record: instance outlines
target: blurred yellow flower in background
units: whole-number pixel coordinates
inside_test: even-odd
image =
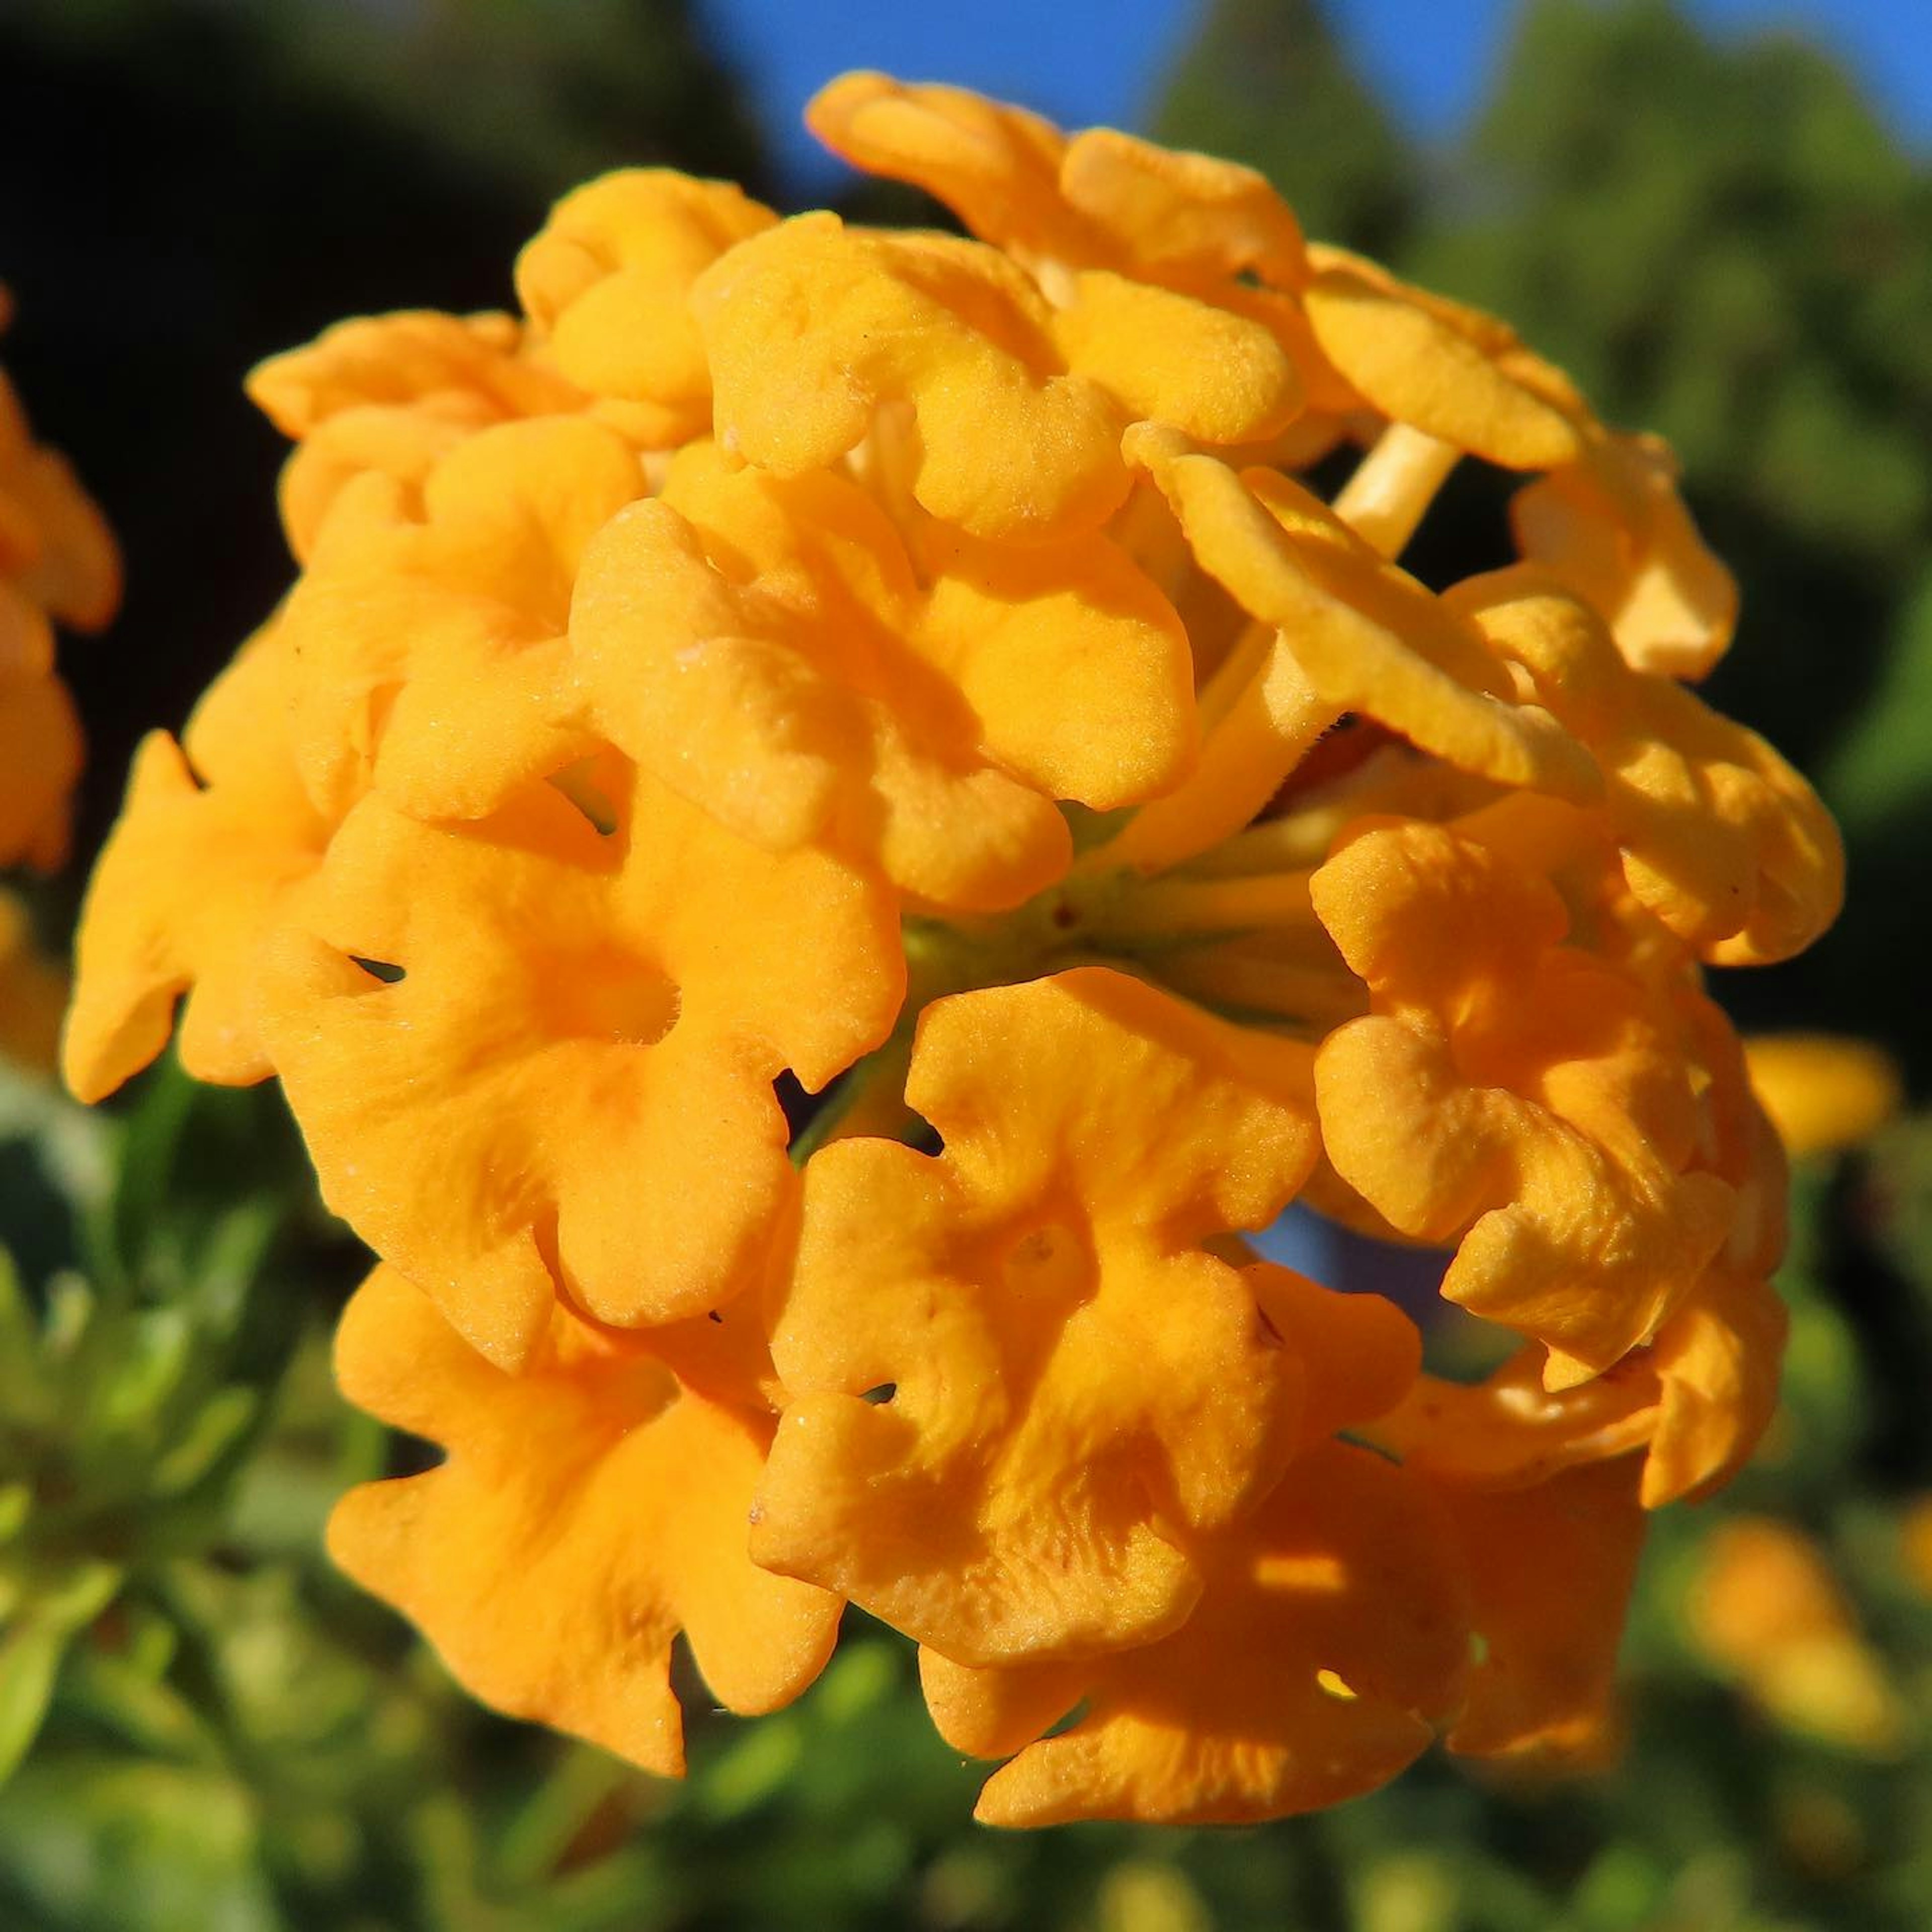
[[[1751,1086],[1789,1152],[1796,1158],[1850,1149],[1870,1138],[1899,1113],[1904,1104],[1903,1086],[1896,1066],[1880,1048],[1867,1042],[1819,1034],[1754,1036],[1744,1042]]]
[[[1687,1625],[1693,1640],[1775,1721],[1850,1751],[1881,1757],[1894,1754],[1906,1740],[1905,1708],[1879,1654],[1864,1637],[1822,1550],[1795,1523],[1740,1514],[1714,1526],[1699,1552],[1698,1570],[1687,1605]]]

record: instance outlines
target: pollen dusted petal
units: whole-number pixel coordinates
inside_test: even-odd
[[[903,982],[889,904],[844,867],[811,852],[771,858],[641,777],[608,838],[559,794],[539,787],[474,828],[435,830],[370,798],[350,815],[332,843],[316,899],[280,938],[260,1002],[265,1034],[330,1202],[376,1249],[428,1289],[458,1329],[496,1361],[513,1366],[534,1343],[559,1290],[602,1320],[630,1327],[701,1315],[740,1291],[795,1186],[772,1079],[785,1068],[817,1088],[890,1032]]]
[[[1638,981],[1589,952],[1562,944],[1568,921],[1562,902],[1547,883],[1442,827],[1370,822],[1314,876],[1315,907],[1349,964],[1370,985],[1373,1012],[1336,1030],[1317,1054],[1316,1078],[1327,1153],[1342,1177],[1407,1237],[1461,1244],[1442,1291],[1454,1301],[1544,1342],[1570,1364],[1553,1372],[1580,1380],[1648,1338],[1717,1252],[1733,1222],[1736,1194],[1717,1174],[1691,1170],[1697,1118],[1691,1073],[1668,1020]]]
[[[1123,975],[1096,968],[936,1002],[923,1015],[906,1095],[946,1143],[937,1160],[892,1143],[854,1139],[824,1148],[807,1166],[799,1250],[774,1325],[773,1359],[788,1392],[752,1538],[758,1561],[836,1589],[955,1660],[976,1664],[1093,1654],[1172,1630],[1198,1594],[1195,1538],[1237,1516],[1267,1491],[1294,1446],[1300,1366],[1263,1318],[1250,1282],[1200,1245],[1226,1229],[1264,1226],[1292,1192],[1312,1156],[1302,1048],[1228,1028]]]
[[[1022,1827],[1101,1817],[1181,1824],[1241,1823],[1313,1810],[1376,1789],[1418,1756],[1456,1706],[1467,1666],[1468,1630],[1464,1578],[1428,1487],[1370,1452],[1336,1442],[1310,1452],[1252,1516],[1202,1545],[1204,1586],[1198,1606],[1179,1630],[1158,1642],[1086,1663],[973,1670],[929,1652],[921,1660],[926,1696],[943,1734],[959,1749],[1020,1753],[986,1785],[974,1814],[986,1823]],[[1027,1742],[1079,1702],[1084,1709],[1064,1732]]]
[[[593,1329],[560,1307],[553,1311],[521,1376],[507,1376],[470,1348],[403,1275],[383,1267],[367,1280],[345,1312],[337,1345],[337,1374],[345,1395],[381,1418],[443,1444],[448,1460],[426,1474],[356,1487],[338,1502],[328,1528],[330,1553],[346,1572],[418,1624],[459,1680],[486,1703],[580,1736],[661,1774],[682,1771],[681,1714],[668,1682],[672,1640],[682,1630],[708,1688],[726,1707],[748,1714],[773,1710],[800,1694],[831,1654],[841,1605],[824,1592],[756,1569],[743,1553],[744,1518],[771,1420],[695,1395],[632,1339]]]

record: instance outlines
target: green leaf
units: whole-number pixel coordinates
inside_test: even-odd
[[[51,1620],[32,1616],[17,1624],[0,1642],[0,1784],[11,1777],[38,1737],[52,1700],[60,1664],[70,1633],[68,1629]]]
[[[256,1391],[244,1387],[232,1386],[221,1390],[200,1408],[188,1426],[154,1467],[151,1489],[158,1496],[175,1496],[188,1490],[210,1473],[225,1454],[235,1446],[260,1414],[262,1402]]]

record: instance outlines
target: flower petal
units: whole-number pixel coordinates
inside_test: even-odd
[[[1468,1652],[1462,1579],[1431,1497],[1423,1484],[1367,1451],[1335,1443],[1310,1453],[1250,1518],[1217,1538],[1204,1555],[1207,1582],[1199,1606],[1181,1629],[1160,1642],[1086,1664],[975,1670],[928,1653],[921,1664],[928,1702],[944,1734],[960,1749],[1011,1749],[1083,1700],[1084,1711],[1067,1729],[1027,1745],[984,1789],[975,1815],[987,1824],[1031,1826],[1103,1816],[1186,1824],[1246,1822],[1316,1809],[1375,1789],[1417,1757],[1457,1703]]]
[[[498,1708],[574,1732],[660,1774],[682,1771],[680,1713],[668,1682],[672,1639],[683,1630],[709,1690],[730,1709],[755,1714],[788,1703],[812,1681],[831,1652],[841,1606],[826,1593],[754,1568],[743,1552],[743,1520],[770,1422],[697,1396],[649,1354],[556,1309],[524,1373],[514,1378],[491,1366],[458,1336],[423,1294],[393,1269],[378,1268],[349,1305],[337,1343],[337,1373],[350,1400],[448,1447],[448,1461],[423,1474],[356,1487],[338,1502],[328,1531],[331,1555],[352,1576],[416,1622],[468,1689]]]
[[[1249,1282],[1198,1244],[1226,1228],[1264,1225],[1304,1173],[1312,1144],[1298,1092],[1306,1063],[1292,1044],[1240,1034],[1120,974],[1086,969],[935,1003],[922,1016],[907,1099],[945,1139],[937,1161],[887,1142],[853,1139],[824,1148],[808,1164],[798,1254],[774,1327],[773,1357],[789,1396],[761,1493],[752,1546],[759,1562],[832,1586],[952,1658],[971,1662],[1091,1653],[1173,1629],[1198,1591],[1189,1533],[1228,1521],[1267,1489],[1293,1445],[1299,1368],[1264,1319]]]

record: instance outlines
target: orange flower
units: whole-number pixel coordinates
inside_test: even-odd
[[[183,1065],[199,1079],[243,1085],[267,1077],[273,1068],[256,1025],[255,998],[265,937],[299,908],[328,843],[332,823],[314,808],[300,782],[284,728],[290,653],[286,638],[272,625],[254,638],[202,700],[178,746],[165,733],[151,734],[137,753],[123,811],[97,866],[78,936],[76,989],[62,1046],[64,1078],[80,1098],[99,1100],[149,1063],[167,1042],[177,998],[186,993],[179,1048]]]
[[[1509,469],[1536,470],[1554,469],[1576,459],[1590,418],[1574,388],[1559,371],[1525,349],[1509,326],[1481,311],[1402,283],[1375,263],[1325,244],[1310,249],[1312,276],[1304,296],[1310,326],[1322,351],[1353,388],[1382,416]]]
[[[548,776],[593,750],[598,741],[572,728],[565,718],[566,634],[580,555],[598,529],[645,489],[634,450],[614,432],[587,418],[563,416],[497,424],[471,434],[430,464],[416,490],[373,473],[345,486],[280,621],[289,641],[292,735],[304,782],[320,806],[338,818],[373,784],[403,808],[425,818],[478,817],[498,807],[529,779]]]
[[[265,361],[248,378],[250,398],[297,446],[282,473],[280,506],[290,544],[298,560],[308,558],[341,489],[357,476],[374,472],[411,490],[420,485],[434,464],[476,431],[496,423],[583,407],[581,394],[531,358],[516,322],[502,314],[458,318],[428,312],[409,312],[347,322],[325,332],[314,344]]]
[[[542,338],[544,356],[577,388],[606,403],[603,412],[644,448],[673,448],[710,428],[712,376],[689,298],[697,278],[728,249],[770,226],[777,218],[734,187],[662,170],[628,170],[605,176],[565,196],[518,259],[515,280],[524,309]]]
[[[1470,1617],[1481,1645],[1462,1707],[1446,1740],[1452,1751],[1479,1756],[1529,1755],[1570,1762],[1591,1761],[1610,1738],[1616,1660],[1644,1534],[1644,1516],[1634,1495],[1637,1465],[1629,1458],[1570,1467],[1530,1486],[1492,1488],[1446,1484],[1437,1489],[1471,1592]]]
[[[1590,436],[1583,458],[1520,491],[1510,506],[1510,518],[1523,554],[1598,613],[1634,670],[1694,679],[1710,670],[1728,646],[1737,620],[1738,596],[1735,579],[1704,544],[1676,488],[1678,466],[1668,448],[1655,437],[1604,434]]]
[[[921,1672],[929,1707],[946,1742],[978,1756],[1019,1754],[985,1787],[974,1815],[992,1825],[1036,1826],[1104,1816],[1188,1825],[1250,1822],[1318,1808],[1375,1789],[1418,1756],[1459,1702],[1468,1654],[1464,1581],[1426,1488],[1370,1452],[1336,1442],[1309,1452],[1254,1514],[1204,1552],[1201,1606],[1177,1633],[1154,1643],[1094,1660],[978,1670],[926,1650]],[[1078,1705],[1084,1708],[1066,1730],[1045,1735]]]
[[[1442,1286],[1444,1296],[1547,1343],[1552,1387],[1588,1377],[1649,1336],[1723,1242],[1734,1216],[1735,1190],[1716,1174],[1691,1168],[1698,1122],[1690,1075],[1666,1020],[1640,982],[1586,950],[1562,944],[1568,916],[1555,890],[1443,827],[1372,824],[1345,844],[1314,878],[1315,904],[1349,964],[1370,986],[1375,1011],[1338,1029],[1321,1048],[1316,1075],[1328,1154],[1342,1177],[1406,1236],[1462,1244]]]
[[[1899,1113],[1904,1101],[1899,1070],[1882,1050],[1867,1042],[1811,1033],[1756,1036],[1744,1043],[1750,1082],[1784,1144],[1794,1156],[1830,1153],[1855,1146],[1871,1137]]]
[[[807,108],[807,123],[828,146],[867,171],[911,182],[952,207],[974,233],[1028,262],[1053,260],[1077,266],[1106,266],[1166,284],[1191,272],[1232,278],[1245,270],[1271,284],[1292,283],[1302,272],[1301,236],[1293,214],[1259,173],[1238,164],[1168,150],[1108,128],[1067,136],[1041,117],[954,88],[904,85],[879,73],[854,72],[822,88]]]
[[[1690,1634],[1700,1648],[1778,1723],[1843,1749],[1878,1758],[1895,1755],[1904,1738],[1906,1718],[1898,1692],[1886,1676],[1882,1660],[1867,1642],[1822,1550],[1797,1526],[1769,1517],[1742,1516],[1720,1524],[1706,1539],[1687,1608]]]
[[[0,1057],[39,1073],[51,1070],[55,1063],[60,1022],[68,991],[65,975],[40,954],[34,943],[26,908],[14,895],[0,890]]]
[[[427,1290],[462,1334],[496,1362],[513,1367],[542,1336],[558,1292],[601,1320],[628,1326],[700,1315],[740,1291],[794,1184],[773,1078],[785,1070],[817,1089],[890,1030],[903,971],[881,898],[848,871],[813,853],[769,857],[640,776],[604,835],[557,790],[537,787],[474,827],[436,830],[367,798],[336,831],[312,893],[287,914],[266,968],[259,1011],[269,1049],[334,1209]]]
[[[821,472],[788,482],[724,466],[712,445],[698,444],[677,459],[662,495],[611,520],[587,554],[570,626],[574,664],[586,722],[734,830],[776,850],[816,841],[875,865],[920,899],[982,910],[1017,904],[1064,872],[1072,849],[1058,796],[1108,810],[1162,789],[1190,754],[1192,722],[1186,640],[1171,609],[1121,552],[1096,532],[1006,549],[926,523],[899,526],[857,483]],[[1044,683],[1065,708],[1044,715],[1037,700]]]
[[[119,556],[104,518],[59,454],[34,442],[24,410],[4,372],[0,370],[0,867],[22,862],[50,870],[64,860],[68,842],[68,797],[81,766],[82,742],[78,716],[54,668],[53,623],[93,632],[109,622],[120,600]],[[10,298],[0,286],[0,332],[10,317]]]
[[[1180,522],[1196,560],[1266,629],[1216,674],[1231,689],[1192,782],[1149,807],[1120,836],[1112,856],[1154,870],[1234,832],[1252,818],[1322,733],[1343,712],[1358,712],[1386,724],[1459,767],[1501,782],[1589,800],[1598,784],[1586,760],[1545,715],[1516,707],[1508,677],[1486,652],[1481,637],[1291,478],[1261,469],[1237,474],[1169,431],[1143,426],[1129,434],[1126,452],[1154,478]]]
[[[1066,305],[1056,309],[1005,256],[983,245],[931,234],[896,237],[846,229],[830,214],[802,216],[740,245],[700,278],[694,296],[712,362],[718,436],[728,451],[784,476],[824,467],[862,442],[879,416],[908,412],[914,434],[896,433],[909,492],[928,512],[983,538],[1066,536],[1096,526],[1121,504],[1130,481],[1118,447],[1126,424],[1150,413],[1206,442],[1246,443],[1285,427],[1300,404],[1294,368],[1267,330],[1203,303],[1097,272],[1076,280]],[[1025,466],[1000,462],[995,452],[1024,448]]]
[[[1632,670],[1592,612],[1527,568],[1468,580],[1445,600],[1473,618],[1499,656],[1520,669],[1533,695],[1593,754],[1603,776],[1606,816],[1633,890],[1670,928],[1716,964],[1771,963],[1804,949],[1835,918],[1842,897],[1844,860],[1836,826],[1804,780],[1757,735],[1720,716],[1672,680]]]
[[[915,183],[952,208],[974,234],[1010,255],[1060,307],[1075,292],[1125,297],[1146,322],[1181,319],[1182,335],[1204,328],[1252,346],[1256,331],[1272,340],[1289,376],[1270,374],[1284,408],[1292,395],[1322,417],[1296,418],[1317,452],[1333,440],[1330,418],[1362,406],[1360,400],[1320,354],[1300,304],[1291,296],[1309,276],[1300,230],[1294,214],[1261,174],[1234,163],[1167,149],[1108,128],[1066,135],[1036,116],[948,87],[904,85],[877,74],[858,73],[831,82],[807,107],[807,122],[827,145],[867,170]],[[1114,367],[1128,372],[1153,364],[1179,367],[1182,340],[1152,342],[1144,329]],[[1215,442],[1267,440],[1269,432],[1257,424],[1245,436],[1202,434]],[[1149,298],[1157,291],[1184,298],[1190,308]],[[1220,310],[1222,321],[1190,314],[1199,306]],[[1165,422],[1178,419],[1155,407],[1144,412]]]
[[[1260,1227],[1279,1212],[1312,1157],[1303,1056],[1286,1042],[1240,1036],[1124,976],[1090,969],[935,1004],[922,1017],[906,1095],[946,1143],[936,1161],[895,1143],[855,1138],[824,1150],[807,1166],[800,1250],[773,1330],[773,1357],[788,1399],[759,1502],[752,1548],[767,1566],[824,1583],[963,1663],[1079,1654],[1165,1634],[1187,1615],[1202,1588],[1192,1538],[1251,1508],[1280,1471],[1294,1428],[1296,1364],[1270,1331],[1248,1282],[1201,1245],[1228,1228]]]
[[[354,1488],[338,1503],[328,1527],[329,1552],[346,1572],[418,1623],[464,1684],[499,1708],[568,1729],[651,1770],[676,1775],[683,1766],[680,1707],[668,1682],[673,1639],[682,1630],[710,1694],[731,1710],[754,1714],[788,1703],[812,1681],[832,1652],[841,1604],[826,1593],[754,1568],[744,1554],[743,1520],[771,1428],[770,1417],[696,1395],[638,1342],[553,1310],[519,1376],[492,1366],[454,1333],[424,1296],[393,1269],[378,1268],[351,1301],[337,1340],[336,1370],[345,1394],[384,1420],[443,1444],[448,1460],[425,1474]]]
[[[980,1804],[988,1820],[1264,1818],[1371,1789],[1441,1734],[1459,1752],[1586,1759],[1610,1738],[1615,1654],[1648,1509],[1720,1485],[1750,1452],[1776,1402],[1784,1161],[1702,970],[1796,950],[1836,908],[1840,848],[1816,798],[1774,752],[1684,690],[1728,641],[1735,593],[1690,524],[1661,446],[1613,431],[1504,324],[1317,244],[1252,170],[866,74],[833,83],[810,118],[841,153],[946,200],[976,239],[776,216],[728,186],[626,170],[568,196],[518,263],[524,319],[399,315],[347,325],[256,372],[254,392],[292,438],[283,508],[302,578],[176,746],[150,741],[88,904],[66,1059],[76,1088],[103,1093],[158,1051],[182,993],[182,1057],[208,1078],[282,1077],[328,1198],[380,1252],[341,1345],[351,1395],[450,1447],[442,1469],[349,1497],[332,1533],[344,1563],[419,1622],[478,1694],[670,1769],[679,1756],[665,1655],[680,1627],[724,1702],[769,1708],[810,1678],[847,1596],[919,1640],[934,1714],[960,1748],[1007,1756]],[[1242,1240],[1294,1194],[1380,1238],[1456,1244],[1443,1292],[1521,1338],[1503,1366],[1470,1388],[1420,1374],[1418,1334],[1394,1307],[1261,1264]],[[1466,455],[1520,472],[1511,566],[1437,592],[1399,561]],[[52,716],[31,730],[45,776],[0,835],[44,841],[64,743]],[[44,625],[0,604],[0,678],[49,682]]]

